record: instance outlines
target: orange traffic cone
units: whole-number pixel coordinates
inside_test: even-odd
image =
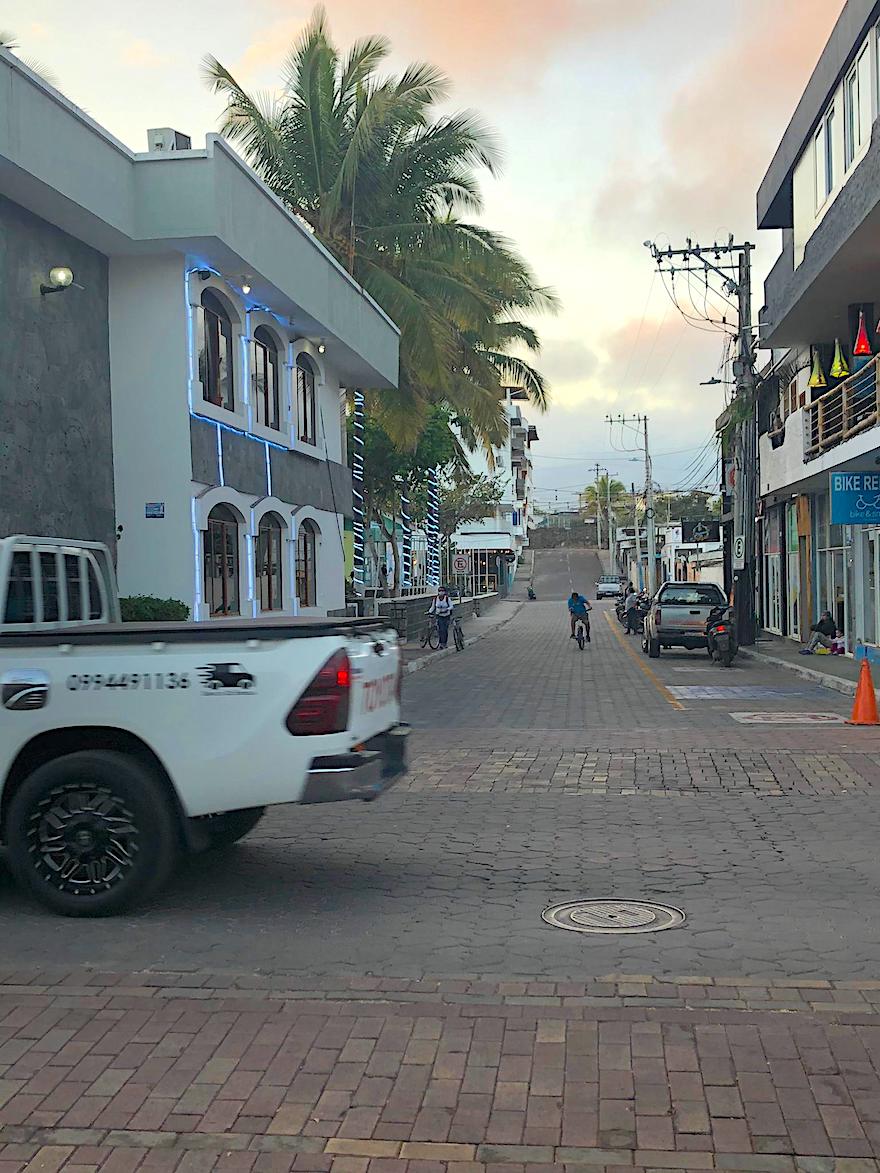
[[[865,658],[861,666],[860,675],[851,716],[847,723],[851,725],[876,725],[880,724],[875,693],[869,663]]]

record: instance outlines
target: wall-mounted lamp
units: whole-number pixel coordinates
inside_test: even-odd
[[[74,276],[73,272],[69,267],[63,266],[56,266],[49,271],[48,283],[41,283],[40,288],[41,295],[45,295],[63,291],[70,287],[74,282]]]
[[[322,339],[318,344],[317,349],[319,354],[322,355],[326,352],[326,345]]]
[[[212,271],[208,269],[200,269],[196,271],[199,278],[202,282],[206,282],[210,279],[212,275]]]
[[[241,290],[244,295],[248,295],[251,291],[252,285],[251,287],[250,279],[246,276],[242,278]]]

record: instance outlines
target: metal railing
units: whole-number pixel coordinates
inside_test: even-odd
[[[864,367],[804,407],[804,458],[809,461],[878,423],[878,389],[877,385],[878,355]]]

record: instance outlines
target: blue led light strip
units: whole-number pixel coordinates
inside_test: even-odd
[[[409,590],[412,585],[412,531],[410,511],[410,503],[405,480],[402,485],[400,505],[402,524],[402,531],[401,553],[402,565],[399,576],[399,584],[402,590]]]
[[[354,398],[352,467],[353,512],[353,582],[356,593],[362,594],[364,589],[364,536],[365,524],[364,501],[364,443],[365,399],[362,391],[355,391]]]
[[[430,470],[428,485],[428,513],[426,526],[428,543],[427,550],[427,585],[432,588],[437,588],[440,584],[441,570],[440,549],[439,514],[440,493],[439,478],[439,468],[435,466]]]

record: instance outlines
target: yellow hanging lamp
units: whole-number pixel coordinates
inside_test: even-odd
[[[808,384],[810,388],[823,388],[827,387],[827,383],[821,363],[819,355],[818,349],[814,349],[811,375]]]
[[[848,376],[850,371],[843,353],[839,339],[835,339],[835,345],[834,356],[830,371],[831,377],[835,379],[842,379]]]

